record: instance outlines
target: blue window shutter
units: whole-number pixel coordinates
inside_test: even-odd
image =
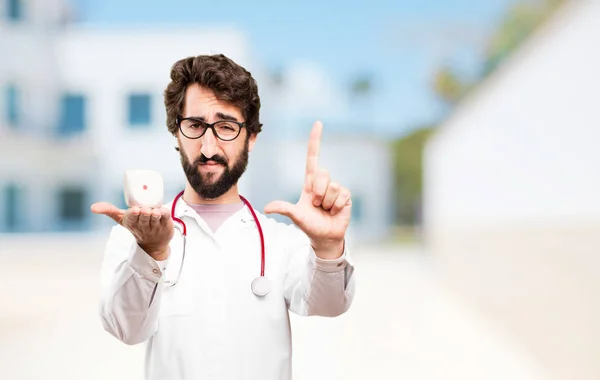
[[[20,123],[20,95],[18,89],[15,85],[9,85],[6,89],[6,106],[5,110],[6,114],[6,118],[9,125],[16,126]]]
[[[14,231],[18,229],[19,225],[20,200],[20,195],[19,188],[14,184],[10,184],[5,187],[4,196],[5,215],[4,215],[6,230],[9,231]]]
[[[65,135],[81,132],[85,130],[86,118],[86,100],[84,96],[80,94],[67,94],[62,96],[61,107],[61,118],[59,128],[60,134]]]
[[[9,20],[14,21],[19,21],[22,19],[23,15],[23,4],[22,0],[8,0],[7,3],[7,16]]]
[[[130,94],[128,101],[128,117],[129,125],[133,127],[145,126],[149,126],[151,123],[151,96],[148,94]]]
[[[84,189],[80,188],[63,188],[59,193],[60,217],[61,221],[71,222],[76,221],[80,221],[84,219],[86,215],[86,193]]]

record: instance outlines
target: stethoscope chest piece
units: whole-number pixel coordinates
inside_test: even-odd
[[[256,296],[263,297],[269,293],[271,289],[271,283],[267,278],[263,276],[259,276],[253,280],[251,285],[252,291]]]

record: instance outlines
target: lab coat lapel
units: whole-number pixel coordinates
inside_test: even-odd
[[[204,219],[198,215],[198,213],[187,204],[184,200],[180,198],[176,206],[175,213],[175,217],[179,218],[183,220],[183,218],[188,217],[194,219],[203,231],[210,237],[214,238],[214,234]]]

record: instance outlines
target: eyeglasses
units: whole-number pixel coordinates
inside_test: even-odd
[[[212,129],[215,136],[221,140],[226,141],[231,141],[235,139],[239,136],[241,129],[245,126],[245,122],[229,121],[218,121],[211,124],[194,117],[182,118],[178,117],[177,122],[179,129],[184,136],[190,139],[197,139],[203,136],[208,129]]]

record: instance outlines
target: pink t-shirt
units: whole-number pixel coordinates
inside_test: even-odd
[[[225,220],[245,206],[245,205],[241,200],[239,203],[227,204],[194,204],[188,205],[192,208],[206,221],[210,229],[215,233]]]

